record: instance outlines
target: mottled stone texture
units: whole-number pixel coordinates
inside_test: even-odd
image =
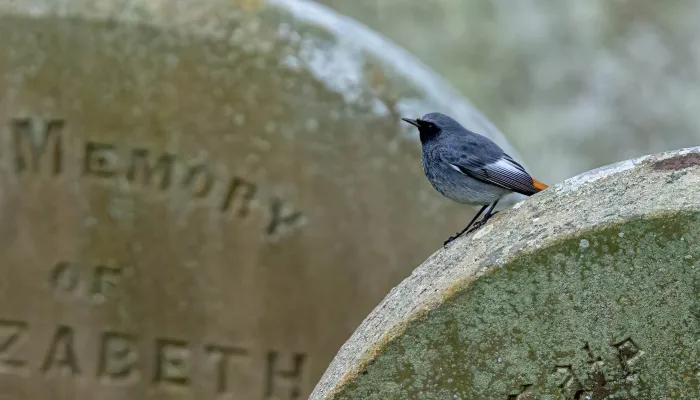
[[[499,132],[431,72],[400,50],[366,29],[319,8],[250,1],[0,0],[0,244],[0,399],[159,399],[170,398],[305,399],[337,350],[376,303],[436,246],[466,223],[474,211],[442,200],[423,177],[416,131],[398,118],[443,108],[508,148]]]
[[[500,213],[482,229],[430,257],[380,303],[339,352],[310,399],[692,399],[700,398],[700,193],[700,148],[691,148],[622,162],[569,179],[516,205],[515,209]]]

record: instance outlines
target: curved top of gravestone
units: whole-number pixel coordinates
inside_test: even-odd
[[[213,0],[202,4],[185,0],[177,0],[164,2],[99,0],[42,0],[24,1],[0,0],[0,12],[40,18],[78,18],[153,26],[208,38],[241,43],[251,52],[269,52],[273,45],[272,40],[287,39],[290,43],[301,44],[300,48],[282,54],[281,67],[307,70],[317,79],[325,83],[327,88],[342,95],[350,104],[369,98],[374,112],[383,116],[389,112],[404,116],[417,116],[436,110],[452,115],[467,127],[494,140],[508,152],[517,155],[503,135],[485,117],[435,73],[409,53],[363,25],[324,6],[304,0]],[[381,66],[383,71],[372,76],[376,80],[370,88],[362,80],[369,64]],[[409,126],[399,124],[398,132],[413,139],[417,137]],[[263,32],[265,26],[275,26],[275,37],[271,38]],[[387,97],[395,97],[396,103],[387,102]],[[377,97],[385,103],[376,102]]]
[[[622,227],[628,222],[669,217],[663,226],[675,240],[685,241],[683,224],[687,220],[694,224],[687,233],[697,232],[697,218],[687,216],[700,210],[700,197],[696,189],[700,184],[700,146],[632,159],[596,169],[559,183],[495,216],[481,229],[436,252],[390,293],[370,314],[340,350],[311,395],[311,399],[402,398],[401,394],[420,392],[424,399],[449,398],[501,398],[492,393],[486,397],[439,391],[453,381],[435,368],[436,358],[450,370],[470,370],[469,359],[460,364],[456,355],[461,350],[468,330],[485,323],[499,325],[488,314],[502,312],[497,307],[520,289],[525,292],[536,286],[539,279],[552,281],[552,274],[564,274],[567,256],[582,260],[585,252],[603,248],[598,263],[605,264],[604,257],[627,251],[639,254],[645,240],[661,235],[653,230],[656,225],[644,226],[636,233],[631,227],[627,235]],[[483,320],[473,324],[465,319],[451,320],[446,309],[463,307],[466,301],[456,300],[478,281],[493,278],[489,284],[498,285],[494,273],[504,270],[513,276],[519,274],[514,286],[503,290],[502,298],[489,298],[486,291],[477,291],[484,297],[467,301],[480,303],[482,315],[469,315]],[[563,243],[571,249],[555,255],[562,270],[546,271],[546,257],[528,261],[519,261],[533,254],[537,256]],[[560,387],[574,387],[580,395],[586,389],[571,372],[571,365],[556,365],[553,371],[559,373]],[[641,354],[631,339],[623,338],[617,343],[622,369],[627,368],[635,354]],[[526,382],[529,372],[518,371],[521,387],[514,381],[503,399],[530,399],[523,395],[531,385]],[[637,235],[637,243],[624,245],[597,239],[595,232],[615,227],[614,240],[622,240]],[[596,292],[609,290],[604,278],[596,286],[581,289],[602,303],[604,295]],[[679,258],[687,262],[697,256],[685,247],[681,250],[664,243]],[[487,353],[504,343],[492,344],[493,337],[484,337],[481,351]],[[606,324],[582,320],[580,326],[593,331]],[[589,364],[603,363],[586,343]],[[697,280],[695,265],[687,279],[675,277],[673,282]],[[523,267],[528,262],[545,275],[539,276]],[[588,270],[580,266],[574,269],[582,279]],[[694,368],[696,378],[686,377],[681,379],[700,379],[700,368]],[[442,336],[441,329],[463,336]],[[524,358],[534,358],[536,349],[531,348]],[[697,313],[695,324],[700,326],[700,309],[696,303]],[[572,314],[584,316],[588,310],[577,309]],[[645,260],[631,261],[630,271]],[[661,301],[674,302],[669,291]],[[462,325],[466,331],[450,330],[454,325]],[[638,284],[632,280],[618,283],[622,286]],[[631,295],[622,294],[619,299],[630,302]],[[547,318],[563,318],[554,311]],[[684,292],[692,299],[693,287]],[[672,215],[681,215],[680,222],[671,219]],[[625,370],[627,379],[634,379],[633,374]],[[473,378],[472,385],[485,384]],[[658,263],[665,262],[660,251]],[[556,294],[547,301],[557,302]],[[557,337],[553,330],[544,334]],[[665,279],[661,273],[652,279]],[[407,389],[408,382],[418,386]],[[680,310],[684,304],[672,304]],[[399,343],[405,334],[411,337]],[[500,354],[493,363],[502,361]]]

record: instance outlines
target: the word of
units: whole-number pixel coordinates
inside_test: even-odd
[[[250,358],[256,355],[248,349],[241,347],[209,343],[196,347],[184,340],[160,337],[149,342],[150,351],[143,355],[143,341],[133,334],[114,331],[103,331],[96,340],[98,348],[86,349],[84,343],[93,341],[77,334],[74,328],[64,325],[56,326],[46,343],[29,343],[30,329],[28,322],[2,319],[0,323],[0,374],[26,376],[39,373],[46,376],[81,377],[94,377],[97,383],[108,386],[132,386],[143,380],[154,386],[185,390],[192,390],[194,381],[198,379],[198,387],[209,382],[208,391],[216,396],[235,392],[237,388],[232,383],[238,374],[249,372],[240,363],[250,363]],[[302,353],[294,353],[283,356],[278,351],[269,351],[257,355],[264,357],[264,367],[261,386],[257,390],[262,399],[281,399],[296,400],[302,397],[302,384],[306,377],[307,356]],[[28,346],[44,348],[41,359],[30,361],[22,355]],[[206,359],[204,366],[195,365],[195,359]],[[86,365],[94,366],[92,371],[87,370]],[[147,371],[144,364],[153,365]]]
[[[59,295],[82,295],[89,294],[93,300],[103,300],[109,297],[124,277],[124,268],[120,267],[110,267],[102,265],[90,266],[84,266],[76,263],[64,261],[59,261],[52,269],[50,275],[50,284],[55,293]]]
[[[215,205],[221,213],[232,213],[241,219],[249,216],[252,201],[267,203],[264,233],[268,236],[276,236],[292,231],[304,223],[303,214],[275,196],[263,200],[258,185],[240,176],[218,177],[207,163],[199,161],[186,161],[173,153],[152,154],[151,150],[140,147],[120,149],[113,144],[87,139],[82,146],[81,176],[96,181],[110,182],[117,178],[123,179],[134,189],[147,189],[163,192],[171,190],[184,191],[195,203]],[[39,173],[43,170],[51,176],[59,176],[65,172],[65,121],[56,119],[47,120],[30,118],[20,118],[12,120],[12,128],[14,143],[14,165],[17,173]]]

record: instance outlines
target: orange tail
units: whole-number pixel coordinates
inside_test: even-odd
[[[533,184],[535,188],[539,191],[541,191],[547,189],[548,187],[547,185],[533,178],[532,177]]]

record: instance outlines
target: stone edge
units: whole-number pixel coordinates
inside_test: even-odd
[[[552,186],[547,190],[518,203],[512,209],[499,213],[484,227],[470,236],[459,239],[446,249],[440,249],[414,270],[411,275],[390,291],[341,348],[310,396],[310,400],[333,399],[349,381],[360,374],[363,370],[386,346],[409,326],[423,318],[432,310],[461,291],[476,279],[506,264],[514,257],[548,246],[582,231],[598,226],[618,223],[625,219],[656,214],[671,210],[700,210],[700,198],[689,199],[685,196],[679,196],[676,190],[650,191],[648,187],[663,184],[663,178],[648,179],[648,175],[656,173],[663,174],[675,182],[700,184],[700,173],[688,178],[686,169],[700,166],[700,147],[691,147],[637,158],[608,165],[583,173]],[[570,210],[589,209],[590,211],[576,220],[569,219]],[[620,202],[620,213],[611,213],[610,200]]]

